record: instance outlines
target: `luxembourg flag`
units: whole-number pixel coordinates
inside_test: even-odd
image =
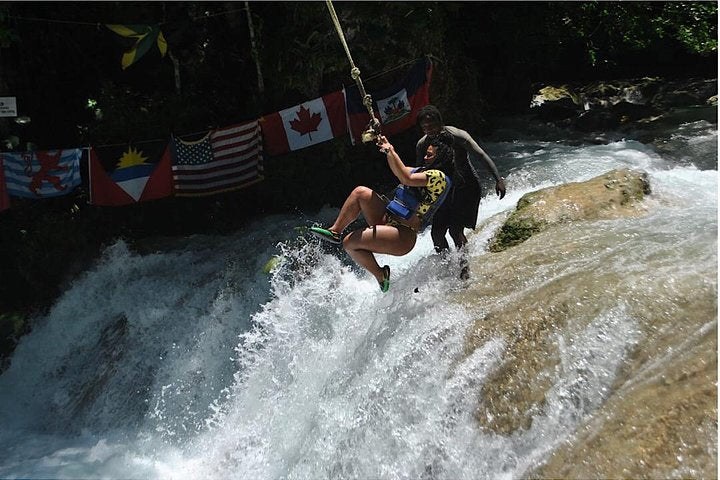
[[[424,106],[429,104],[429,88],[432,75],[432,62],[427,58],[422,58],[414,64],[402,80],[383,90],[376,92],[371,92],[373,99],[373,109],[381,124],[383,134],[389,136],[405,131],[415,125],[418,111]],[[357,87],[353,85],[346,89],[346,97],[348,121],[348,126],[353,143],[361,142],[361,135],[370,121],[370,117],[360,95]]]
[[[2,159],[7,191],[10,195],[28,198],[46,198],[67,195],[76,187],[81,184],[80,161],[82,154],[82,148],[15,153],[2,153]]]
[[[260,119],[260,123],[265,144],[265,152],[271,155],[277,155],[300,149],[332,139],[347,132],[344,95],[342,91],[337,91],[278,112],[264,116]]]

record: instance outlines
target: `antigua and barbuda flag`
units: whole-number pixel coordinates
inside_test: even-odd
[[[338,91],[278,112],[264,116],[260,119],[260,123],[265,144],[265,151],[270,155],[278,155],[330,140],[347,132],[347,128],[344,95],[342,91]]]
[[[1,153],[7,191],[10,195],[28,198],[44,198],[61,196],[69,193],[77,186],[81,184],[80,168],[79,164],[82,153],[82,148],[14,153]]]
[[[9,197],[7,191],[4,173],[2,157],[0,155],[0,212],[10,207]]]
[[[387,88],[377,92],[369,92],[372,96],[375,115],[381,123],[382,133],[388,136],[396,134],[415,126],[418,111],[424,106],[429,104],[429,89],[432,73],[432,62],[427,58],[422,58],[414,64],[402,80]],[[362,133],[370,123],[370,116],[355,84],[345,89],[348,119],[348,126],[353,143],[360,142]]]
[[[91,147],[89,164],[90,204],[104,206],[120,206],[167,197],[173,193],[172,181],[171,158],[167,140],[120,147]]]

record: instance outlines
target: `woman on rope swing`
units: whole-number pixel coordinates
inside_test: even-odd
[[[381,152],[385,153],[389,167],[401,183],[394,191],[394,197],[390,200],[365,186],[357,186],[346,199],[334,223],[327,228],[311,227],[310,232],[326,241],[337,244],[342,243],[345,250],[356,263],[370,272],[377,280],[382,292],[387,292],[390,284],[390,266],[380,267],[373,254],[377,253],[401,256],[410,252],[416,243],[417,233],[429,223],[432,216],[443,201],[450,189],[452,177],[455,171],[451,135],[443,132],[430,138],[421,167],[414,168],[406,166],[399,157],[392,144],[382,135],[378,137],[377,144]],[[362,213],[368,224],[367,228],[355,230],[343,237],[342,232]]]

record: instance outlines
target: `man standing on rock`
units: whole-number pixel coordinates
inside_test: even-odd
[[[444,130],[453,136],[454,142],[456,169],[458,178],[453,178],[453,187],[448,197],[433,218],[431,233],[435,249],[438,253],[449,248],[446,236],[448,230],[457,250],[461,249],[468,243],[464,233],[464,228],[475,229],[481,195],[480,178],[470,160],[471,156],[483,161],[496,180],[495,190],[500,199],[504,198],[506,192],[504,180],[499,174],[496,166],[492,160],[466,131],[452,126],[444,125],[439,109],[431,104],[420,109],[417,119],[424,135],[416,144],[416,161],[421,162],[430,138]],[[469,270],[465,256],[463,255],[460,279],[469,279]]]

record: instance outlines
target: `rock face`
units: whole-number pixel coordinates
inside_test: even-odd
[[[473,257],[470,267],[474,281],[451,297],[475,317],[464,338],[464,355],[469,357],[493,339],[503,341],[502,361],[482,382],[474,415],[482,432],[519,440],[540,436],[554,452],[522,476],[529,478],[716,478],[717,465],[717,257],[714,244],[684,251],[682,266],[670,260],[678,256],[676,241],[660,242],[645,230],[631,231],[635,215],[646,215],[638,224],[659,213],[655,204],[637,202],[649,189],[643,172],[613,171],[586,182],[561,186],[533,193],[521,201],[516,217],[535,234],[508,250]],[[562,440],[557,436],[553,422],[572,424],[573,433]],[[583,415],[582,420],[573,425],[575,415]],[[628,269],[628,258],[635,259]]]
[[[619,128],[630,125],[638,121],[649,122],[660,118],[673,108],[709,105],[717,105],[717,79],[666,80],[661,78],[647,78],[603,82],[599,81],[583,85],[573,85],[565,84],[558,86],[549,85],[539,89],[533,97],[530,107],[540,120],[554,123],[559,126],[572,128],[581,132],[594,132]]]
[[[519,200],[517,207],[491,241],[489,248],[491,252],[499,252],[525,241],[533,235],[542,231],[550,226],[580,220],[595,220],[616,218],[620,216],[632,216],[640,213],[638,202],[651,192],[646,172],[623,169],[614,170],[585,182],[568,184],[528,193]]]
[[[563,445],[555,451],[546,464],[535,471],[531,476],[537,478],[668,478],[671,474],[693,476],[690,472],[702,472],[705,479],[716,476],[717,459],[708,458],[702,446],[714,440],[717,425],[716,396],[717,373],[716,362],[709,361],[707,352],[717,351],[717,330],[708,329],[699,335],[694,346],[676,354],[671,368],[661,375],[649,376],[642,382],[621,387],[621,393],[604,405],[597,417],[604,421],[591,421],[578,431],[574,443]]]

